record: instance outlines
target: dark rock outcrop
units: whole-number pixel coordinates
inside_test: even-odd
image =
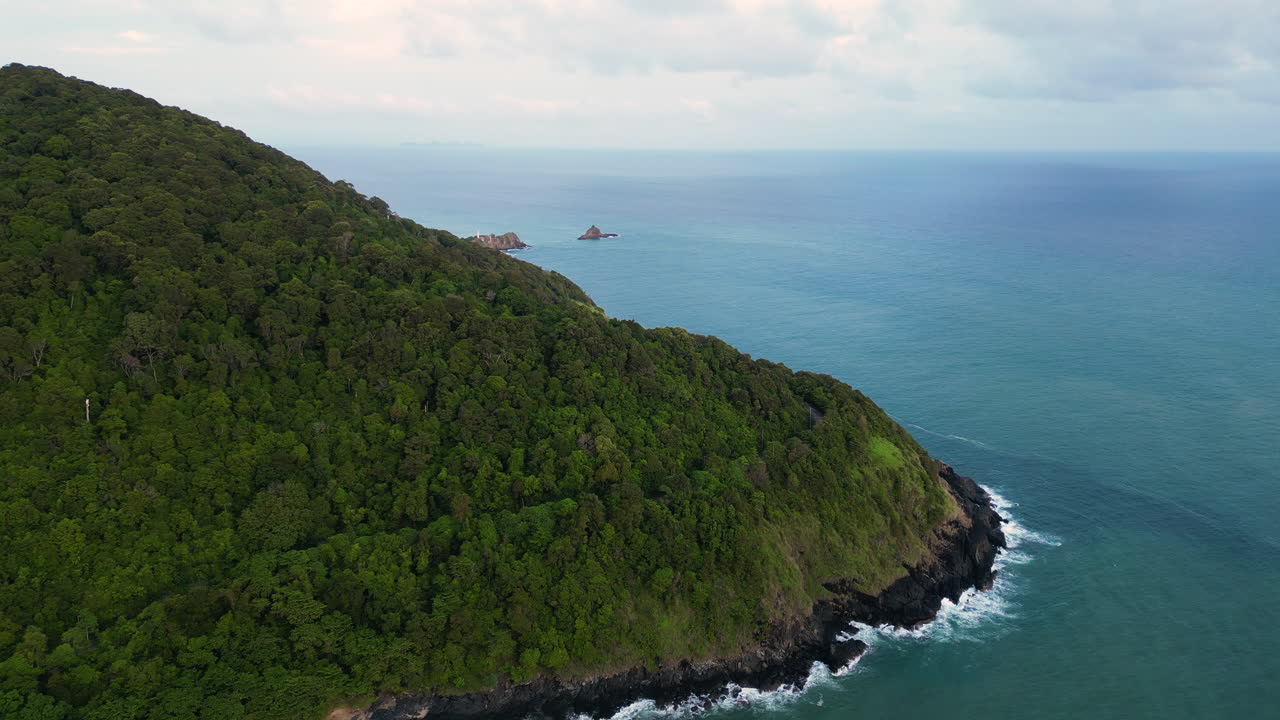
[[[525,248],[529,247],[513,232],[508,232],[501,235],[485,234],[475,236],[472,241],[478,244],[495,249],[504,251],[508,250]]]
[[[874,596],[861,593],[847,581],[828,584],[827,588],[836,594],[841,613],[870,625],[889,624],[905,628],[913,628],[934,619],[944,597],[955,602],[967,588],[989,589],[995,576],[992,566],[998,549],[1005,546],[1004,534],[999,526],[1003,520],[992,507],[990,495],[970,478],[959,476],[950,466],[943,466],[940,473],[963,511],[963,518],[945,527],[943,548],[934,555],[933,562],[908,569],[908,574]]]
[[[577,239],[579,240],[596,239],[615,237],[619,236],[615,233],[603,233],[597,226],[593,225]]]
[[[993,563],[998,550],[1006,545],[1000,517],[991,506],[991,497],[970,478],[960,476],[944,464],[939,471],[963,513],[940,530],[932,557],[875,596],[860,592],[852,579],[827,584],[834,597],[816,604],[811,617],[776,627],[758,650],[736,658],[700,663],[685,662],[655,670],[640,668],[568,685],[545,679],[517,685],[502,685],[488,692],[449,696],[387,696],[366,710],[342,712],[347,720],[407,720],[411,718],[482,719],[517,718],[532,714],[558,718],[585,711],[604,717],[641,698],[650,698],[660,707],[680,703],[691,697],[719,697],[729,684],[771,690],[790,684],[803,684],[815,660],[837,669],[857,658],[867,647],[862,641],[848,637],[851,622],[915,627],[934,618],[945,597],[954,601],[968,588],[988,589],[994,578]]]

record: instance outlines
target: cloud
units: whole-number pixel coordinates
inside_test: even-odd
[[[100,33],[79,33],[77,44],[60,46],[64,53],[72,53],[80,55],[119,56],[122,55],[154,55],[168,53],[169,47],[155,45],[156,36],[138,29],[124,29],[102,43]],[[121,45],[120,40],[126,41]]]
[[[259,0],[255,1],[237,0],[188,0],[184,2],[165,6],[165,13],[174,21],[192,27],[203,36],[221,42],[235,44],[258,43],[278,43],[291,41],[296,33],[296,24],[310,15],[308,5],[287,0]]]
[[[562,100],[547,98],[521,97],[504,94],[497,94],[492,97],[492,102],[504,109],[511,110],[530,115],[555,115],[579,109],[582,104],[573,100]]]
[[[454,89],[452,95],[477,108],[491,104],[530,117],[591,116],[589,108],[561,98],[601,94],[600,85],[647,87],[648,97],[636,106],[659,115],[674,106],[708,123],[730,116],[712,108],[735,106],[734,118],[764,110],[774,98],[750,96],[775,79],[787,79],[791,105],[806,103],[805,92],[837,93],[845,97],[836,106],[867,108],[871,103],[973,108],[973,103],[1044,101],[1091,105],[1126,102],[1135,97],[1188,93],[1274,103],[1280,96],[1280,4],[1266,0],[1018,0],[491,0],[267,0],[256,2],[198,0],[176,12],[207,38],[320,58],[322,65],[344,60],[374,72],[391,71],[406,77],[410,66],[436,91],[435,72],[465,67],[491,85],[488,93]],[[690,78],[678,88],[659,91],[650,80]],[[698,98],[710,105],[695,109],[679,98]],[[611,99],[614,108],[630,96],[622,91]]]
[[[118,33],[119,38],[138,43],[148,43],[155,39],[153,35],[138,30],[130,29]]]
[[[268,0],[253,3],[195,0],[171,11],[172,17],[214,40],[230,43],[296,43],[353,57],[384,58],[399,56],[450,57],[462,54],[491,53],[511,57],[532,56],[557,66],[606,74],[647,73],[665,69],[686,73],[723,72],[751,75],[793,75],[818,71],[826,41],[848,29],[848,23],[873,11],[879,0],[534,0],[519,3],[512,0],[314,0]]]
[[[106,56],[162,54],[168,52],[170,48],[137,46],[126,46],[111,45],[107,46],[65,46],[61,48],[64,52]]]
[[[544,7],[542,13],[527,16],[518,29],[520,42],[554,49],[554,59],[561,65],[606,74],[642,74],[665,70],[681,73],[721,72],[755,76],[784,76],[817,72],[826,38],[839,33],[835,18],[813,3],[796,0],[738,1],[721,3],[696,3],[682,8],[670,3],[637,9],[639,3],[606,1],[576,4],[571,7]]]
[[[321,110],[392,112],[418,115],[456,114],[460,109],[453,103],[446,100],[432,100],[410,95],[388,92],[355,93],[304,84],[295,84],[290,86],[269,88],[265,96],[276,105],[298,110],[316,111]]]
[[[714,107],[713,103],[705,99],[701,99],[681,98],[679,101],[682,106],[705,121],[711,121],[714,117]]]
[[[969,86],[975,93],[996,98],[1032,98],[1105,103],[1137,94],[1171,91],[1221,91],[1244,96],[1263,74],[1275,82],[1280,80],[1275,72],[1280,56],[1280,5],[1268,0],[1179,0],[1115,2],[1104,0],[1022,0],[1016,4],[995,0],[967,0],[960,9],[958,20],[979,26],[1005,43],[1016,61],[1003,68],[990,68],[980,77],[973,78]]]
[[[1280,3],[1270,0],[734,0],[192,0],[153,11],[215,42],[267,46],[280,53],[295,48],[319,55],[373,63],[410,59],[493,59],[541,66],[553,73],[584,73],[607,77],[719,73],[729,82],[756,78],[825,75],[847,91],[901,100],[960,92],[986,98],[1107,102],[1138,94],[1172,91],[1223,91],[1243,97],[1266,97],[1280,65]],[[128,47],[152,45],[153,35],[132,28],[117,35],[127,43],[77,43],[63,47],[72,52],[121,55],[159,52]],[[137,14],[141,0],[93,1],[88,7],[130,7]]]
[[[1151,143],[1151,118],[1160,118],[1162,143],[1213,146],[1223,137],[1238,145],[1274,147],[1280,111],[1280,3],[1275,0],[186,0],[49,0],[28,5],[0,28],[0,41],[16,58],[161,95],[252,129],[254,122],[277,123],[280,136],[339,134],[324,118],[361,112],[360,131],[375,139],[428,134],[496,143],[697,146],[986,146],[1010,143],[1051,148],[1073,139],[1088,147]],[[283,118],[303,111],[319,121],[304,128]],[[198,88],[191,83],[190,68],[205,68]],[[172,53],[172,62],[155,62],[160,53]]]
[[[129,44],[119,44],[112,42],[105,44],[82,44],[63,46],[61,50],[65,52],[103,56],[120,56],[161,54],[169,52],[170,48],[154,45],[155,36],[135,29],[129,29],[117,33],[112,40],[124,40]]]

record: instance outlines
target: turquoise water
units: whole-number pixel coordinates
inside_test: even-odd
[[[871,652],[839,678],[820,674],[808,690],[715,711],[719,718],[1131,718],[1280,717],[1280,192],[1280,156],[1200,155],[661,154],[474,150],[300,150],[293,153],[326,173],[386,199],[401,215],[460,233],[515,231],[534,247],[516,256],[568,275],[613,316],[715,334],[754,355],[834,375],[865,391],[937,455],[999,493],[1016,522],[1015,541],[994,592],[969,598],[920,634],[870,632]],[[592,222],[623,237],[598,241],[574,240]]]

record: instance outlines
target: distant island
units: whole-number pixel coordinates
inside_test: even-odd
[[[403,147],[418,148],[422,147],[431,148],[476,148],[483,147],[480,143],[469,141],[406,141],[399,144]]]
[[[736,685],[766,688],[803,680],[815,660],[840,668],[866,648],[848,622],[916,627],[970,587],[988,587],[1004,536],[987,492],[933,457],[872,400],[840,380],[752,357],[714,337],[609,317],[569,278],[483,247],[480,240],[520,243],[514,233],[470,241],[397,215],[385,204],[231,128],[131,92],[106,88],[39,68],[9,65],[0,74],[0,479],[0,717],[68,720],[123,718],[442,720],[604,713],[643,697],[667,704]],[[976,667],[967,682],[990,682],[990,669]]]
[[[516,233],[512,232],[508,232],[500,235],[488,234],[480,234],[470,238],[471,241],[480,245],[498,250],[505,251],[516,249],[521,249],[531,247],[519,239]]]
[[[588,230],[578,237],[579,240],[598,239],[605,238],[618,237],[618,234],[614,233],[604,233],[596,225],[592,225]]]

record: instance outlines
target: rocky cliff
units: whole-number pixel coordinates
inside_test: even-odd
[[[516,233],[512,232],[508,232],[500,235],[488,234],[478,235],[470,239],[474,242],[483,246],[503,251],[515,249],[520,249],[529,247],[526,243],[522,242]]]

